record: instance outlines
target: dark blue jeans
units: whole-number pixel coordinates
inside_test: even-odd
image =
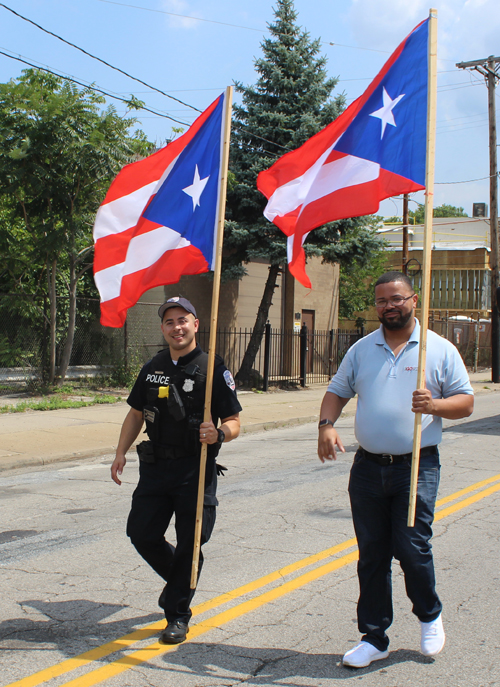
[[[396,558],[400,563],[404,576],[407,594],[413,605],[413,612],[422,622],[429,622],[438,617],[443,607],[435,591],[435,576],[430,542],[435,503],[439,482],[439,453],[420,458],[415,524],[413,528],[407,526],[411,465],[411,459],[396,465],[382,466],[369,460],[358,449],[350,474],[349,491],[353,520],[359,548],[358,574],[360,593],[357,610],[359,631],[365,636],[361,638],[383,651],[387,649],[389,642],[386,632],[393,619],[391,567],[392,558]]]

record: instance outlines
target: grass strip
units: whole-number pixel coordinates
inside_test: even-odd
[[[117,397],[109,395],[97,395],[91,400],[82,401],[62,399],[57,397],[51,398],[46,397],[39,401],[21,401],[16,404],[7,405],[0,407],[0,413],[20,413],[29,410],[44,411],[62,409],[73,409],[101,404],[109,404],[121,401],[121,397]]]

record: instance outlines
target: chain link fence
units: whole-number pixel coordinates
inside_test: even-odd
[[[48,369],[50,343],[49,306],[48,302],[42,299],[30,298],[17,295],[0,294],[0,385],[15,383],[20,384],[43,379],[44,371]],[[76,326],[68,376],[93,376],[98,372],[109,368],[123,356],[123,333],[119,330],[111,330],[100,325],[99,320],[99,301],[91,299],[78,299],[77,309]],[[56,366],[59,366],[65,339],[67,320],[67,301],[61,298],[58,302],[58,325],[56,331]]]

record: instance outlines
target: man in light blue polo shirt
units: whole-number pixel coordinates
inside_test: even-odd
[[[375,303],[381,326],[349,349],[336,375],[332,379],[322,402],[319,429],[318,454],[321,461],[336,459],[337,449],[343,452],[344,447],[334,425],[346,403],[357,394],[358,398],[354,430],[359,444],[350,473],[349,491],[353,520],[359,548],[358,576],[360,589],[357,611],[361,642],[343,656],[343,664],[352,667],[366,667],[373,661],[387,657],[389,641],[386,631],[392,622],[391,562],[393,557],[399,560],[404,573],[406,589],[421,627],[421,651],[426,655],[435,655],[443,649],[445,638],[441,615],[442,605],[436,592],[434,570],[430,541],[439,479],[439,456],[437,446],[441,439],[443,418],[456,419],[469,416],[473,409],[473,393],[465,366],[455,346],[430,330],[427,335],[426,388],[416,390],[420,326],[414,315],[418,299],[408,277],[399,272],[389,272],[379,278],[375,287]],[[414,413],[422,413],[422,434],[415,525],[412,529],[407,525],[414,424]]]

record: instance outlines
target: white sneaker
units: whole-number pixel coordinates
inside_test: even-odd
[[[421,652],[427,656],[433,656],[438,654],[443,649],[445,642],[445,634],[441,615],[433,621],[427,623],[420,621],[421,629]]]
[[[386,658],[388,657],[389,653],[388,651],[381,651],[371,644],[362,640],[357,646],[347,652],[343,657],[343,665],[351,667],[360,668],[369,666],[374,661]]]

